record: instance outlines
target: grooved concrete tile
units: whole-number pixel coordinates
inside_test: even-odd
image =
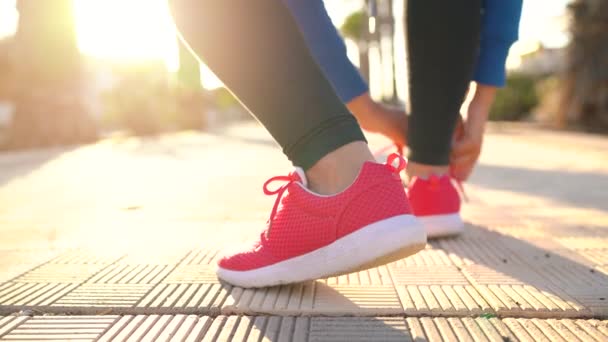
[[[101,271],[88,280],[87,283],[110,284],[156,284],[161,282],[172,270],[175,266],[163,265],[138,264],[134,265],[119,263],[110,266]]]
[[[31,317],[25,316],[8,316],[4,317],[0,316],[0,339],[14,329],[29,319]]]
[[[319,282],[323,282],[329,285],[347,285],[351,286],[366,285],[390,285],[393,283],[386,265],[381,267],[378,267],[367,270],[329,278],[324,280],[319,280]]]
[[[578,253],[582,256],[591,261],[593,265],[608,265],[608,248],[604,248],[602,249],[587,249],[577,250]]]
[[[588,316],[592,313],[580,300],[582,296],[576,297],[572,291],[575,287],[565,287],[553,274],[551,277],[547,276],[554,268],[550,265],[544,265],[545,271],[534,273],[530,272],[528,268],[505,266],[492,268],[482,265],[468,265],[463,267],[463,272],[471,282],[475,288],[490,305],[496,313],[510,315],[523,315],[528,318],[538,314],[542,317],[557,315],[561,317],[581,317]],[[582,287],[586,292],[589,288],[589,284]],[[563,270],[556,273],[563,274]],[[554,284],[562,285],[561,288]],[[573,281],[574,285],[579,282]]]
[[[485,265],[489,267],[502,266],[508,264],[516,266],[525,265],[524,259],[517,253],[512,251],[517,248],[518,240],[506,236],[497,232],[490,231],[476,226],[467,225],[465,234],[458,238],[439,240],[437,243],[448,255],[455,265],[459,266],[466,265]]]
[[[567,248],[577,250],[600,249],[606,249],[606,246],[608,246],[608,238],[586,237],[566,237],[562,238],[557,239],[561,244]]]
[[[470,283],[458,267],[454,266],[438,265],[432,267],[432,273],[427,266],[391,267],[391,272],[400,299],[406,313],[418,315],[423,314],[429,314],[445,316],[459,315],[478,314],[491,311],[488,304]]]
[[[194,329],[198,324],[200,328],[205,328],[204,322],[210,324],[211,319],[207,317],[202,317],[181,315],[143,316],[144,315],[136,316],[126,315],[121,317],[113,326],[105,331],[98,341],[117,341],[138,340],[147,341],[151,340],[160,341],[183,340],[199,332],[199,329]]]
[[[113,251],[84,249],[75,249],[66,251],[49,261],[50,264],[100,264],[105,265],[113,263],[125,255],[121,252]]]
[[[390,265],[394,268],[417,266],[423,267],[426,266],[449,266],[454,265],[454,262],[451,260],[449,255],[443,250],[438,248],[438,243],[431,241],[425,249],[413,255],[395,262]],[[457,260],[460,264],[461,261],[458,258]]]
[[[98,341],[195,341],[297,341],[303,342],[308,340],[308,333],[309,319],[302,317],[261,316],[257,317],[247,316],[219,316],[215,318],[205,317],[177,315],[155,315],[147,316],[139,315],[137,316],[123,316],[109,329],[103,335]]]
[[[195,264],[186,264],[184,265],[180,265],[173,269],[167,277],[163,281],[163,283],[196,283],[219,284],[220,282],[216,274],[216,267],[214,266]]]
[[[189,252],[180,264],[191,265],[214,265],[216,262],[220,252],[218,249],[199,249]]]
[[[458,285],[465,286],[470,284],[461,271],[456,266],[433,266],[431,271],[429,267],[421,266],[410,266],[408,267],[391,267],[390,269],[395,285]]]
[[[124,258],[120,259],[120,263],[132,265],[140,264],[153,265],[175,265],[181,262],[188,254],[188,253],[183,250],[177,249],[155,249],[153,254],[148,250],[144,250],[137,252],[129,252]]]
[[[316,283],[311,282],[297,284],[261,289],[245,289],[237,287],[233,288],[231,293],[222,307],[222,314],[243,314],[266,313],[289,315],[296,315],[302,313],[309,313],[313,311],[313,306]]]
[[[408,315],[464,316],[474,314],[479,314],[493,312],[490,306],[473,286],[467,285],[466,286],[458,285],[453,286],[447,285],[433,285],[427,286],[408,285],[396,287],[404,312]]]
[[[535,318],[531,319],[517,318],[507,318],[503,320],[518,340],[551,341],[608,341],[608,335],[604,332],[608,327],[608,323],[591,320],[587,321],[564,319],[557,320],[555,319],[543,320]]]
[[[403,313],[403,308],[394,287],[390,286],[331,286],[321,283],[316,283],[313,307],[314,314],[341,314],[364,315],[381,315]]]
[[[38,306],[42,307],[51,305],[57,300],[76,288],[79,284],[61,283],[9,283],[0,286],[0,306]]]
[[[106,264],[70,264],[48,263],[32,270],[21,276],[13,280],[13,282],[46,283],[77,283],[84,282],[107,266]]]
[[[58,252],[50,250],[0,250],[0,283],[10,280],[53,258]]]
[[[344,317],[335,318],[327,317],[314,317],[310,319],[310,329],[309,342],[343,341],[345,342],[366,341],[413,341],[412,336],[403,318],[397,317],[352,317],[348,318]]]
[[[437,318],[423,317],[418,319],[418,322],[414,323],[414,319],[408,319],[408,323],[413,326],[417,326],[416,333],[416,338],[421,337],[430,341],[453,340],[459,341],[470,340],[483,340],[484,335],[480,328],[472,318]]]
[[[195,311],[200,312],[200,310],[219,310],[231,291],[231,286],[219,284],[198,284],[194,283],[190,284],[186,283],[180,284],[173,283],[169,284],[162,283],[155,286],[136,306],[140,308],[160,308],[170,310],[183,310],[191,312]]]
[[[446,318],[437,317],[439,318],[424,317],[418,318],[411,317],[406,319],[408,325],[415,341],[516,341],[513,334],[503,322],[496,318],[469,318],[471,317],[457,318],[452,317]]]
[[[276,341],[344,341],[348,342],[363,341],[560,341],[608,341],[608,321],[593,320],[508,318],[504,319],[477,317],[328,317],[318,316],[308,317],[278,316],[218,316],[214,317],[177,314],[171,315],[78,316],[14,316],[0,317],[0,340],[32,340],[123,341]]]
[[[91,284],[87,283],[81,285],[52,304],[52,306],[65,307],[79,307],[83,308],[94,307],[106,307],[110,308],[133,307],[142,300],[146,294],[151,290],[153,285],[145,284]]]
[[[0,339],[8,341],[16,340],[23,341],[45,341],[50,340],[91,341],[97,338],[117,320],[118,316],[37,316],[28,319],[10,331],[4,337],[0,332]]]

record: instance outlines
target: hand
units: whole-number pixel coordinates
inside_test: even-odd
[[[393,108],[374,102],[368,92],[359,96],[347,103],[347,107],[357,119],[362,128],[368,131],[382,134],[393,141],[395,145],[402,147],[406,146],[407,140],[407,114],[402,110]]]
[[[458,180],[463,181],[468,179],[474,168],[481,153],[482,148],[484,131],[490,109],[495,97],[496,88],[491,86],[477,85],[474,96],[468,106],[467,111],[466,120],[457,127],[450,158],[450,164],[452,176]]]

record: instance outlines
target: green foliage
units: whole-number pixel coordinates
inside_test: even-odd
[[[351,39],[355,41],[360,41],[364,39],[364,33],[367,26],[367,17],[363,10],[359,10],[349,15],[345,20],[343,24],[340,29],[345,38]]]
[[[198,60],[195,56],[181,40],[178,40],[179,52],[179,63],[180,65],[177,74],[177,79],[180,87],[182,87],[192,91],[202,91],[200,64]]]
[[[495,102],[490,112],[490,120],[499,121],[513,121],[525,118],[531,111],[538,104],[539,100],[536,88],[537,79],[533,76],[515,73],[509,75],[507,78],[506,86],[498,91]]]
[[[233,94],[225,88],[221,87],[213,91],[213,96],[215,100],[216,107],[220,110],[226,110],[232,108],[236,106],[240,106],[240,104]]]
[[[173,116],[168,82],[163,65],[150,64],[144,65],[132,66],[128,68],[114,70],[114,74],[120,79],[116,85],[103,94],[104,114],[101,122],[109,128],[125,128],[138,135],[146,135],[159,133],[167,127],[167,119]]]

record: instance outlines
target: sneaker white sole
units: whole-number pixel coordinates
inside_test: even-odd
[[[429,239],[445,237],[461,234],[464,230],[464,223],[459,213],[454,213],[452,214],[426,216],[419,216],[418,218],[426,230],[427,235]]]
[[[237,271],[219,268],[217,273],[220,278],[232,284],[243,287],[262,287],[299,282],[348,273],[381,265],[412,255],[425,248],[426,242],[426,234],[424,228],[413,215],[399,215],[370,224],[326,246],[305,254],[267,266],[252,270],[244,271]]]

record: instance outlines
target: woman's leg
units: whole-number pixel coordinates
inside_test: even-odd
[[[362,132],[356,120],[340,100],[309,52],[306,44],[292,17],[280,0],[171,0],[171,7],[179,31],[194,51],[268,130],[292,162],[306,170],[312,190],[327,194],[341,191],[352,182],[364,162],[373,158],[367,146]]]
[[[426,233],[411,213],[407,198],[398,174],[406,163],[394,154],[386,165],[375,163],[356,121],[339,99],[310,54],[298,28],[281,0],[174,0],[172,9],[178,28],[193,49],[269,130],[292,161],[306,169],[305,175],[298,173],[271,178],[264,186],[264,194],[277,196],[265,230],[253,249],[248,248],[219,260],[218,276],[231,283],[245,287],[270,286],[346,273],[403,258],[423,249],[426,243]],[[281,186],[271,183],[282,182]]]
[[[481,15],[481,0],[464,0],[454,1],[432,0],[408,0],[407,17],[411,114],[409,120],[409,134],[410,162],[407,168],[407,173],[410,177],[408,193],[413,212],[424,226],[429,238],[433,238],[459,234],[464,230],[464,224],[460,215],[460,197],[448,174],[452,139],[467,88],[472,77],[478,51]]]
[[[481,0],[464,0],[458,1],[426,0],[422,1],[410,0],[407,4],[407,28],[409,67],[410,111],[408,135],[410,154],[410,169],[420,166],[435,173],[444,173],[448,168],[452,138],[459,116],[459,111],[473,73],[478,52],[481,15]]]
[[[243,0],[176,0],[171,2],[178,29],[191,47],[238,98],[264,125],[282,147],[284,152],[296,165],[308,169],[324,156],[339,147],[354,141],[365,141],[357,122],[337,96],[322,72],[311,56],[299,31],[288,11],[280,1],[272,0],[249,1]]]

